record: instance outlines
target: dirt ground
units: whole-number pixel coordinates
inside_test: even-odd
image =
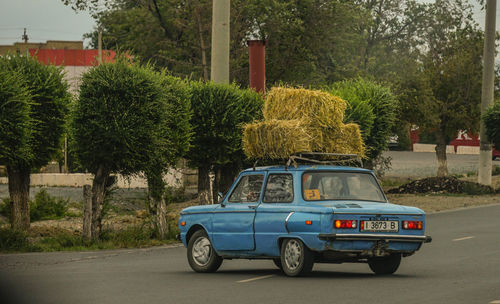
[[[492,204],[496,204],[500,203],[500,194],[490,195],[479,195],[475,196],[463,195],[426,195],[404,194],[389,194],[387,196],[390,202],[396,204],[401,205],[418,207],[428,213],[463,208]]]

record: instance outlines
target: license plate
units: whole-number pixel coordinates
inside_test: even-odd
[[[399,225],[398,221],[363,221],[361,228],[361,231],[383,232],[398,232],[399,226],[398,228]]]

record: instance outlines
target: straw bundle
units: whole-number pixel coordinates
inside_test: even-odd
[[[274,87],[270,90],[263,109],[264,121],[255,123],[247,124],[244,129],[243,140],[243,149],[246,155],[250,158],[284,159],[295,153],[304,152],[320,152],[364,155],[364,147],[359,126],[355,124],[343,124],[344,112],[347,104],[340,98],[320,91]]]
[[[320,152],[332,153],[353,154],[364,155],[364,146],[359,125],[351,123],[334,128],[323,128],[312,131],[311,133],[315,139],[311,145],[313,151]]]
[[[300,120],[268,120],[263,122],[252,123],[245,125],[243,137],[243,149],[246,155],[251,158],[263,158],[278,159],[287,158],[292,154],[311,150],[311,137],[308,133],[307,127],[306,129]]]
[[[345,101],[338,97],[322,91],[316,90],[297,89],[278,87],[274,87],[269,91],[264,105],[263,114],[265,120],[276,119],[280,120],[301,119],[308,124],[314,124],[321,127],[328,127],[341,125],[344,118],[344,114],[346,107]]]

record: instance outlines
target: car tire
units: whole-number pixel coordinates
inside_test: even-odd
[[[273,262],[277,268],[280,268],[278,269],[283,270],[281,260],[280,258],[275,258],[274,257]]]
[[[392,274],[396,272],[401,262],[401,254],[393,254],[387,257],[375,257],[368,259],[368,263],[371,270],[377,275],[387,275]]]
[[[308,275],[311,271],[313,267],[314,263],[314,257],[312,253],[304,244],[301,240],[297,239],[286,239],[282,242],[281,249],[281,263],[283,272],[288,276],[303,276]]]
[[[221,265],[223,260],[215,251],[207,234],[204,230],[197,230],[192,236],[189,241],[188,245],[187,256],[189,264],[194,271],[202,273],[206,273],[215,272]]]

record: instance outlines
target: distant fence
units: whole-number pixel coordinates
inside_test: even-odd
[[[475,154],[479,154],[479,146],[457,146],[455,152],[455,146],[451,145],[447,145],[446,148],[446,153],[451,154],[469,154],[473,155]],[[413,151],[416,152],[435,152],[435,149],[436,145],[434,144],[425,144],[415,143],[413,146]]]
[[[69,174],[59,173],[40,173],[36,174],[31,174],[31,180],[30,185],[35,186],[56,186],[79,187],[92,184],[93,176],[92,174],[80,173],[73,173]],[[186,183],[193,183],[191,174],[184,175],[184,172],[177,170],[171,170],[165,175],[164,179],[168,186],[179,187],[186,185]],[[120,175],[117,175],[117,187],[122,188],[147,188],[147,180],[143,177],[134,177],[126,178]],[[0,184],[8,184],[8,177],[0,177]],[[187,180],[188,176],[190,180]]]

